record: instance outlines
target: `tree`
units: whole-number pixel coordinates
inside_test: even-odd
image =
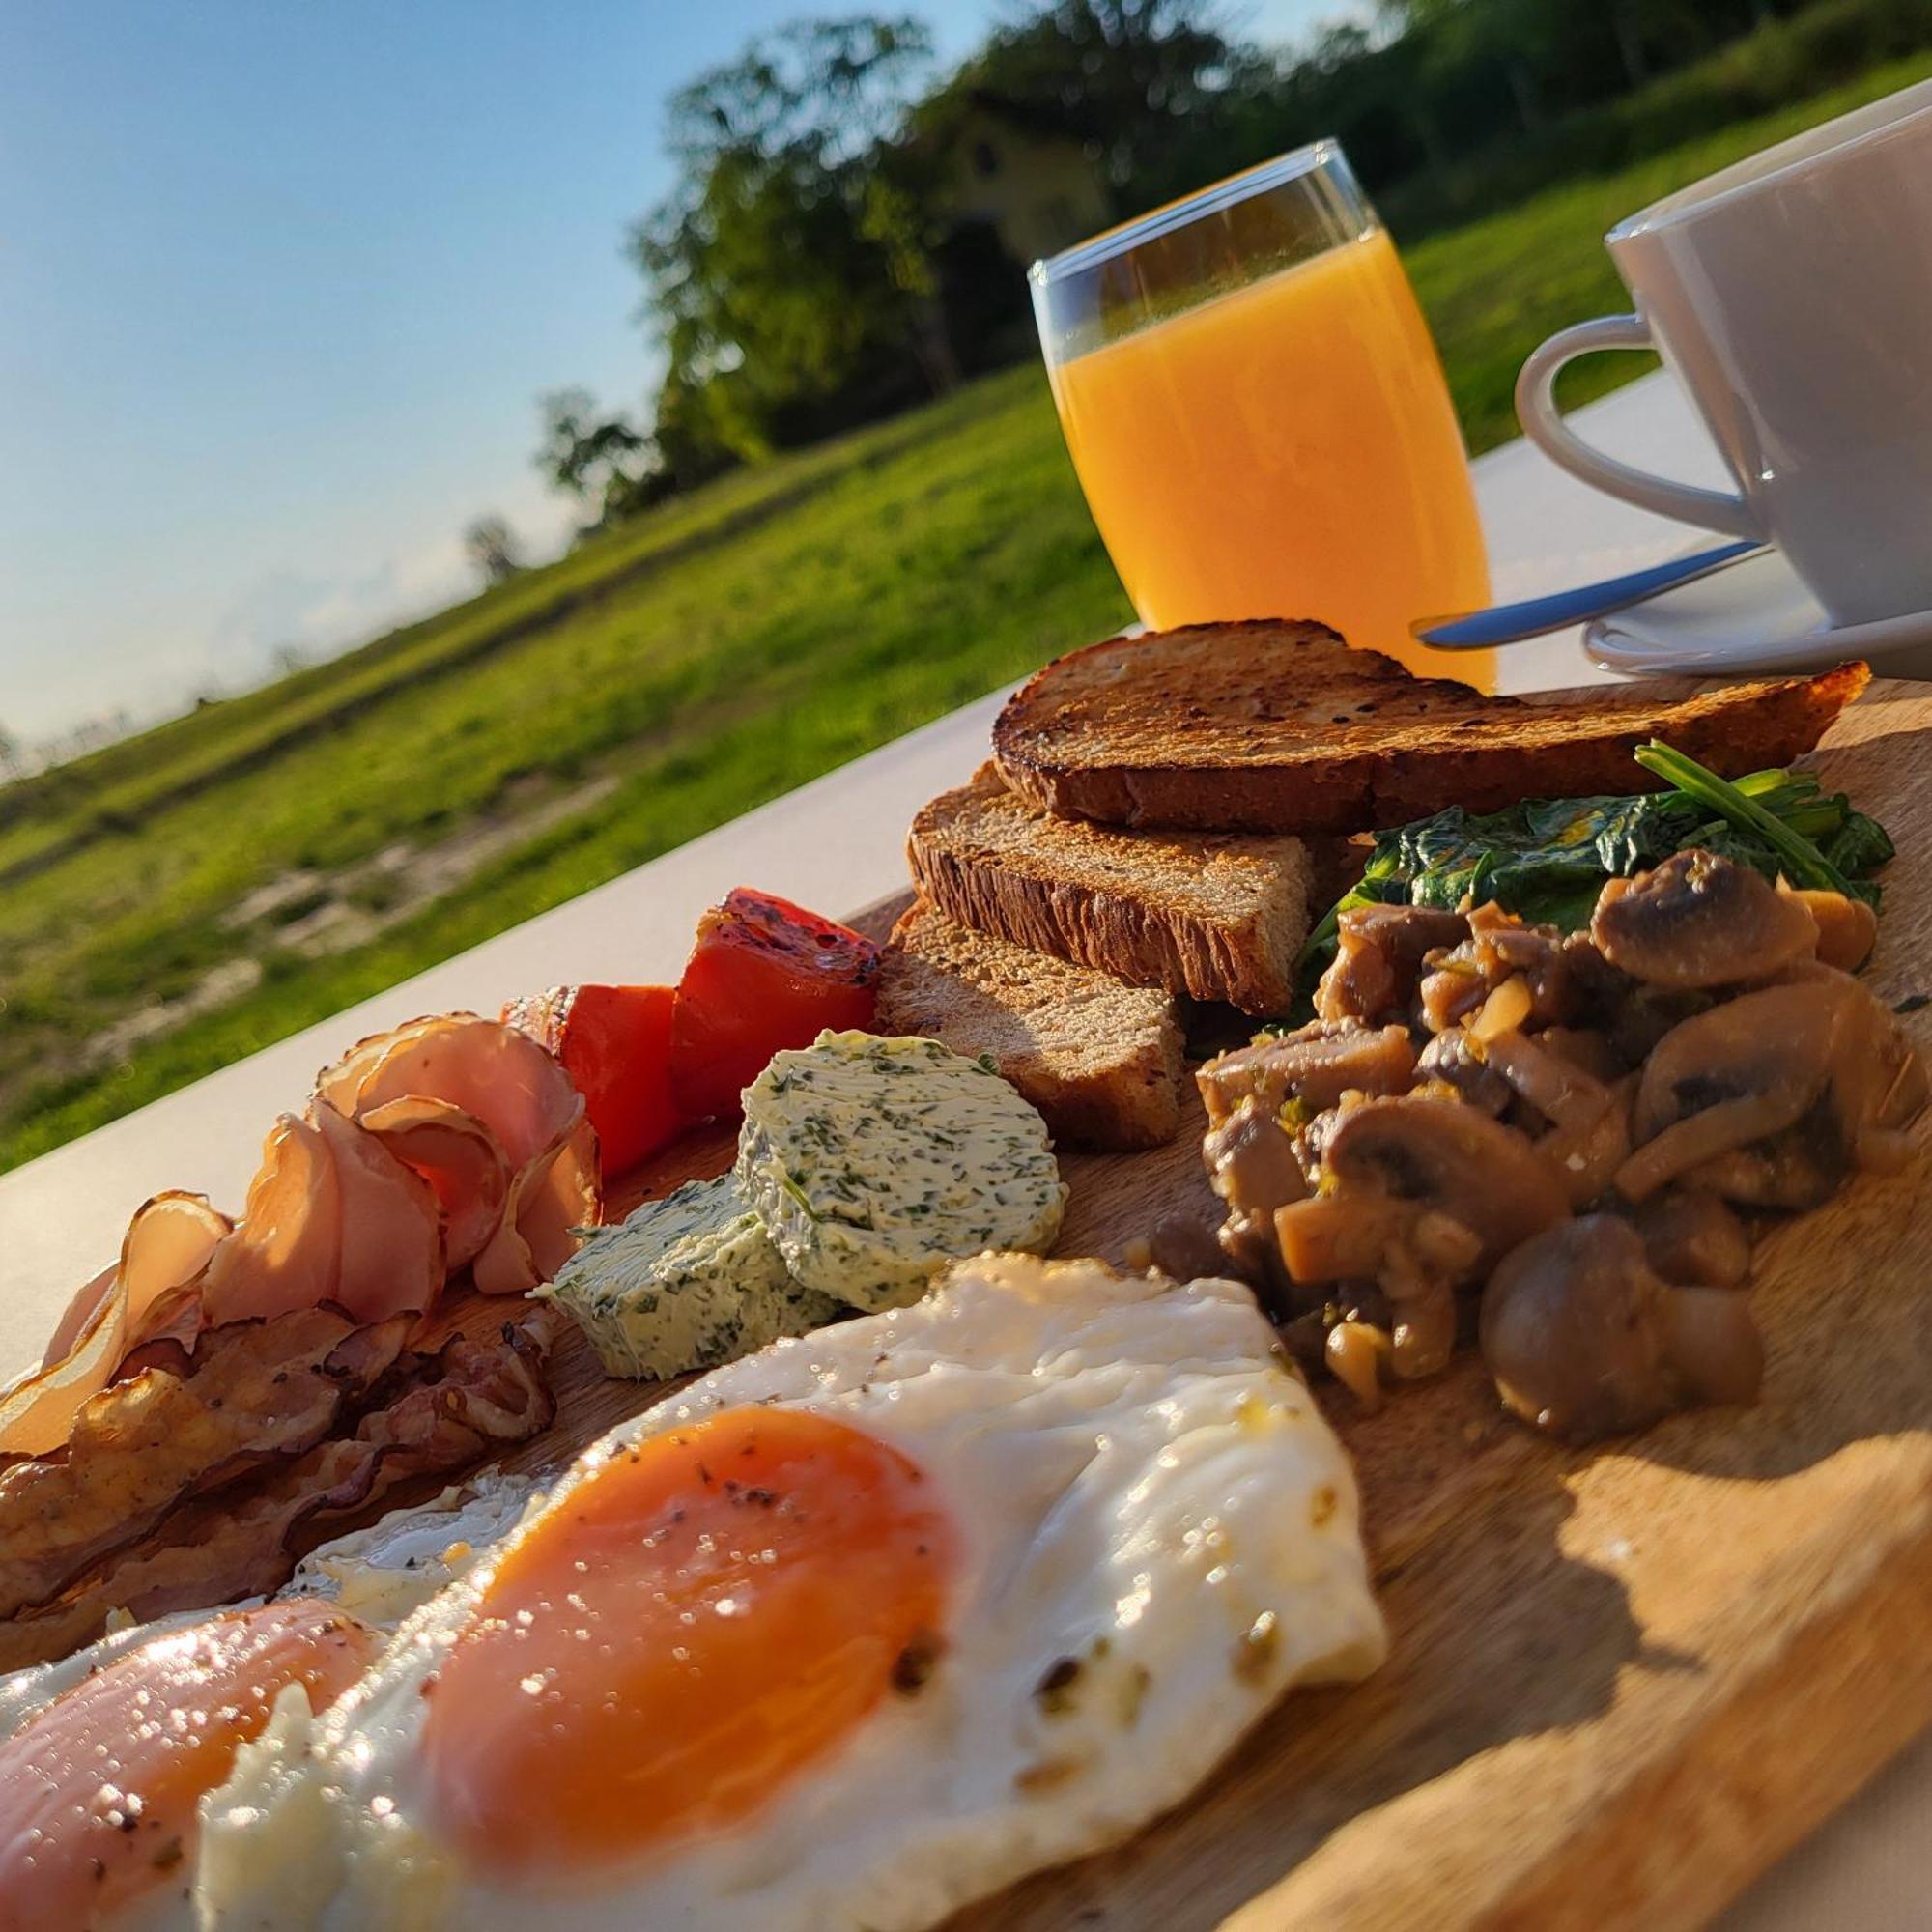
[[[878,165],[879,151],[897,128],[931,57],[926,30],[910,18],[858,17],[798,22],[751,44],[737,61],[701,75],[669,102],[668,146],[680,168],[677,189],[635,228],[631,243],[668,355],[667,390],[679,401],[683,432],[699,431],[736,457],[755,457],[864,412],[867,391],[906,401],[921,362],[922,301],[930,297],[920,222],[907,214],[904,180],[887,183]]]
[[[494,513],[478,517],[464,532],[464,545],[469,559],[489,584],[501,583],[517,574],[523,567],[514,534],[506,520]]]
[[[1252,48],[1238,45],[1221,34],[1205,0],[1053,0],[1051,4],[997,31],[920,113],[923,119],[945,111],[949,98],[987,92],[1009,103],[1035,125],[1057,129],[1086,145],[1127,213],[1201,184],[1201,177],[1180,174],[1205,148],[1225,139],[1229,112],[1251,89],[1276,80],[1274,66]]]
[[[604,415],[589,390],[574,387],[554,391],[540,399],[544,437],[536,459],[539,469],[554,485],[595,508],[598,522],[608,521],[629,504],[652,467],[652,440],[620,413]]]
[[[0,776],[9,781],[16,780],[24,774],[24,762],[22,749],[17,738],[4,726],[0,724]]]

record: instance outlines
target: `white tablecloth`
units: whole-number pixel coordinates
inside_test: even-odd
[[[306,1097],[314,1072],[355,1038],[424,1011],[469,1009],[493,1013],[509,994],[564,980],[663,981],[677,976],[698,913],[735,883],[754,883],[833,914],[857,908],[903,880],[903,830],[918,806],[980,761],[998,692],[594,891],[0,1179],[0,1378],[33,1361],[71,1290],[111,1259],[128,1212],[165,1186],[196,1189],[238,1210],[270,1120]],[[1932,1811],[1932,1739],[1928,1737],[1726,1916],[1733,1932],[1789,1932],[1828,1924],[1879,1932],[1924,1926],[1932,1858],[1922,1822]],[[1527,596],[1653,563],[1697,542],[1697,533],[1589,492],[1520,441],[1479,460],[1475,470],[1499,601]],[[1666,378],[1650,377],[1577,413],[1587,435],[1612,452],[1700,483],[1723,480],[1719,459]],[[1505,652],[1503,689],[1520,691],[1581,683],[1597,677],[1569,633]]]

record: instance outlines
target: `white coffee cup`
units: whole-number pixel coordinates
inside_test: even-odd
[[[1609,494],[1690,524],[1775,543],[1837,625],[1871,621],[1932,609],[1932,80],[1827,123],[1662,200],[1612,229],[1605,242],[1637,312],[1582,323],[1551,337],[1526,360],[1515,395],[1526,436],[1562,468]],[[1590,448],[1563,422],[1552,398],[1555,375],[1565,363],[1592,350],[1654,348],[1698,408],[1740,487],[1737,495],[1667,481]]]

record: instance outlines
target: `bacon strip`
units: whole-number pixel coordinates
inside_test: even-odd
[[[128,1226],[117,1265],[93,1279],[72,1299],[53,1334],[41,1366],[14,1382],[0,1399],[0,1455],[43,1455],[61,1446],[82,1406],[107,1386],[129,1350],[163,1326],[177,1327],[184,1312],[182,1296],[234,1225],[202,1196],[171,1191],[156,1196],[137,1209]],[[198,1311],[189,1309],[188,1333],[198,1325]]]
[[[159,1527],[165,1538],[114,1553],[52,1605],[0,1625],[0,1672],[63,1656],[102,1634],[111,1612],[121,1608],[140,1621],[270,1592],[285,1584],[300,1555],[405,1483],[430,1475],[452,1475],[493,1451],[528,1438],[548,1426],[555,1411],[545,1362],[554,1333],[547,1311],[534,1311],[486,1343],[457,1336],[434,1355],[413,1357],[384,1405],[362,1415],[354,1435],[325,1443],[242,1491],[229,1490],[182,1505]]]
[[[49,1600],[106,1551],[147,1534],[179,1499],[218,1487],[265,1461],[298,1455],[327,1436],[345,1406],[376,1384],[401,1352],[406,1320],[358,1329],[337,1311],[313,1308],[210,1332],[184,1375],[156,1366],[93,1397],[77,1412],[66,1450],[59,1458],[18,1463],[0,1472],[0,1616]]]

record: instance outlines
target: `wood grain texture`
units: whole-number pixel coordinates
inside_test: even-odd
[[[1922,1141],[1907,1173],[1860,1180],[1827,1209],[1782,1226],[1759,1246],[1753,1293],[1770,1352],[1763,1401],[1755,1409],[1681,1415],[1635,1438],[1575,1453],[1506,1422],[1474,1360],[1362,1417],[1330,1387],[1322,1398],[1356,1460],[1392,1655],[1367,1684],[1292,1696],[1262,1721],[1194,1800],[1120,1850],[1031,1881],[958,1918],[954,1932],[1089,1926],[1164,1932],[1229,1922],[1249,1932],[1271,1928],[1676,1928],[1703,1923],[1932,1719],[1932,1167]],[[1899,842],[1871,984],[1889,1001],[1932,990],[1932,699],[1915,687],[1880,683],[1839,722],[1815,762],[1824,777],[1883,818]],[[1162,1210],[1212,1204],[1199,1166],[1197,1116],[1170,1148],[1140,1155],[1065,1157],[1072,1198],[1059,1252],[1119,1255]],[[563,1419],[512,1463],[544,1467],[664,1391],[604,1379],[573,1332],[557,1357]],[[729,1164],[730,1134],[688,1141],[622,1189],[614,1208]],[[1905,1021],[1932,1054],[1932,1010]],[[501,1305],[470,1303],[467,1319],[500,1318]]]

